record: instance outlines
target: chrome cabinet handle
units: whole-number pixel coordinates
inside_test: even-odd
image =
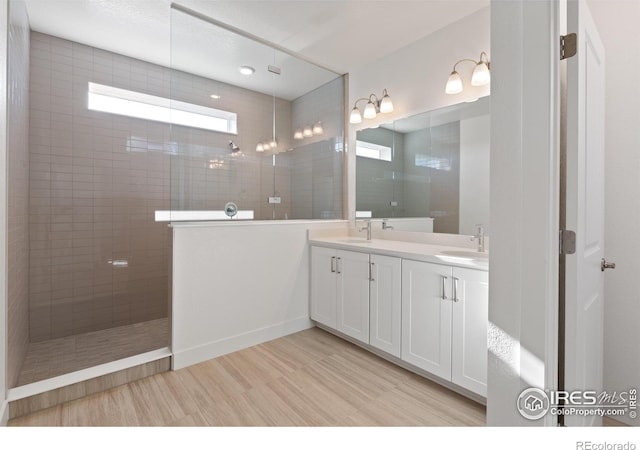
[[[336,267],[335,269],[336,263],[336,257],[334,256],[332,257],[331,258],[331,272],[334,273],[336,272]]]
[[[441,276],[441,299],[443,300],[447,300],[446,291],[446,282],[448,278],[449,277],[443,276]]]
[[[458,296],[458,281],[459,279],[455,277],[453,277],[453,296],[452,300],[455,302],[457,302],[459,301]]]
[[[341,268],[341,257],[337,257],[336,270],[337,273],[340,274],[342,273]]]
[[[369,280],[371,281],[375,281],[374,277],[373,279],[374,265],[376,263],[371,262],[369,265]]]

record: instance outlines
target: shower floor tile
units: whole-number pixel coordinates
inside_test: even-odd
[[[164,318],[109,329],[85,333],[77,335],[29,344],[24,363],[18,381],[18,386],[24,385],[101,364],[113,361],[168,346],[169,342],[168,319]]]

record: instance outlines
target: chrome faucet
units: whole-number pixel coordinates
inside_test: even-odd
[[[389,219],[383,219],[382,224],[382,229],[385,230],[393,230],[394,228],[394,227],[387,224],[387,220]]]
[[[366,230],[367,232],[367,240],[370,241],[371,239],[371,232],[372,228],[371,224],[371,220],[365,220],[366,226],[362,227],[363,228],[358,228],[358,231],[361,232]]]
[[[485,243],[484,228],[482,224],[476,224],[477,230],[477,234],[476,234],[471,237],[471,240],[478,239],[478,252],[484,252],[485,250]]]

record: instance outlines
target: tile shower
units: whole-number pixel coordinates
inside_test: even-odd
[[[20,386],[169,345],[171,230],[166,222],[155,222],[154,213],[159,210],[221,210],[227,201],[235,201],[241,209],[254,211],[254,219],[333,219],[343,217],[343,78],[336,75],[297,98],[283,98],[154,64],[30,30],[23,4],[12,0],[9,74],[12,89],[9,100],[9,355],[9,387]],[[212,107],[236,111],[239,124],[237,136],[87,110],[88,82],[211,107],[210,92],[223,92],[222,99]],[[325,134],[300,142],[293,140],[293,129],[322,118]],[[273,129],[278,137],[278,152],[255,153],[256,142],[269,136]],[[230,139],[241,148],[237,154],[229,151]],[[282,202],[273,205],[266,201],[269,196],[278,196]]]

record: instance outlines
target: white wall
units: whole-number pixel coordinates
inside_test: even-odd
[[[0,0],[0,175],[0,236],[3,236],[0,240],[0,425],[5,425],[8,418],[6,377],[7,373],[7,352],[6,345],[8,340],[6,319],[7,315],[7,199],[6,155],[7,141],[6,131],[7,119],[6,115],[7,93],[6,75],[7,71],[7,52],[8,0]]]
[[[515,407],[518,396],[526,387],[555,388],[557,353],[557,322],[553,322],[558,300],[558,267],[557,244],[558,228],[559,154],[558,111],[551,99],[558,95],[559,85],[557,77],[559,59],[557,41],[559,30],[555,18],[558,7],[555,1],[511,2],[492,0],[491,5],[491,41],[494,63],[492,67],[491,122],[491,241],[489,319],[489,341],[487,423],[492,426],[517,425],[521,426],[552,425],[552,419],[548,414],[544,420],[529,421],[520,416]]]
[[[490,8],[485,8],[415,42],[393,53],[351,72],[349,76],[349,94],[348,113],[357,99],[373,93],[379,96],[386,87],[394,105],[394,112],[387,114],[380,114],[373,120],[363,119],[362,124],[350,125],[348,149],[355,148],[356,130],[391,122],[396,119],[484,96],[489,93],[489,87],[470,87],[470,78],[474,64],[464,63],[457,67],[466,87],[461,94],[448,95],[444,92],[446,81],[456,61],[464,58],[477,59],[482,51],[486,51],[491,59],[490,42]],[[348,210],[351,220],[355,210],[355,152],[348,153]],[[361,112],[365,102],[360,102]]]
[[[637,80],[640,65],[640,2],[636,0],[589,1],[589,7],[605,47],[607,61],[606,74],[605,153],[605,196],[606,220],[605,224],[606,258],[616,263],[616,269],[605,274],[605,337],[604,384],[607,391],[623,391],[632,387],[640,388],[640,353],[637,348],[640,343],[640,280],[637,276],[640,272],[640,237],[638,233],[640,229],[640,131],[638,120],[640,116],[640,85]],[[640,425],[640,419],[632,420],[626,416],[617,419],[636,426]]]
[[[256,222],[179,225],[174,226],[173,257],[172,340],[173,364],[176,369],[311,327],[309,316],[309,253],[307,245],[307,229],[347,229],[347,222],[284,222],[269,222]]]
[[[460,182],[459,215],[459,234],[476,234],[476,224],[484,224],[486,235],[490,234],[489,220],[490,150],[490,134],[491,118],[489,114],[460,121]]]

